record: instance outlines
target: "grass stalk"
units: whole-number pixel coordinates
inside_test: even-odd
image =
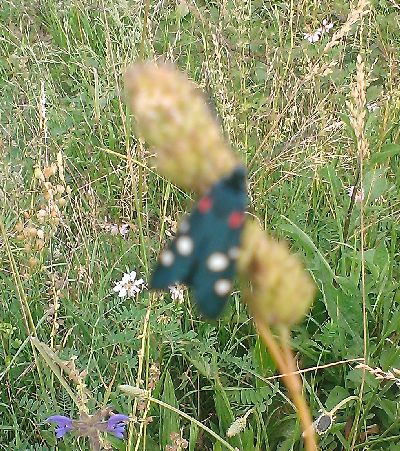
[[[128,385],[121,385],[119,388],[124,392],[129,395],[137,397],[141,397],[144,399],[154,403],[179,415],[189,421],[195,424],[206,432],[213,437],[230,451],[236,451],[234,447],[229,444],[229,443],[216,433],[212,430],[194,418],[177,408],[171,405],[149,395],[145,390],[141,390],[141,394],[133,393],[132,387]]]
[[[268,348],[279,369],[280,373],[285,375],[282,379],[288,390],[291,398],[297,410],[298,415],[300,419],[304,436],[306,451],[314,451],[318,450],[314,429],[312,426],[312,418],[306,401],[303,394],[301,380],[299,374],[295,371],[297,370],[294,358],[290,348],[288,330],[281,331],[281,346],[277,341],[269,328],[264,323],[256,322],[258,332]]]

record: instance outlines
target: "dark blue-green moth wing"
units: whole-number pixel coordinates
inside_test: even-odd
[[[226,220],[215,216],[213,220],[217,233],[212,234],[199,252],[199,263],[189,284],[193,287],[194,296],[198,309],[207,318],[217,318],[222,312],[233,287],[233,281],[240,242],[240,228],[232,230],[225,226]]]
[[[193,289],[196,303],[201,314],[208,318],[217,318],[221,313],[232,290],[233,280],[235,273],[235,262],[238,252],[245,211],[247,205],[246,182],[246,176],[245,169],[241,166],[235,169],[233,173],[214,184],[209,193],[197,203],[189,217],[185,218],[180,225],[177,235],[166,249],[162,250],[150,284],[152,288],[165,289],[169,286],[178,283],[184,283]]]
[[[179,283],[186,283],[196,266],[196,254],[197,254],[200,240],[195,241],[192,236],[194,232],[198,236],[201,232],[201,221],[198,220],[195,210],[191,215],[187,217],[180,223],[177,234],[165,249],[161,252],[156,266],[151,278],[150,287],[156,289],[165,289],[172,285]]]

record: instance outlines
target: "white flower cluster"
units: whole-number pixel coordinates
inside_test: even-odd
[[[360,202],[364,201],[365,196],[364,195],[364,190],[361,188],[355,188],[354,186],[350,186],[346,188],[348,196],[351,197],[353,196],[354,189],[356,189],[355,198],[355,202],[362,203]]]
[[[375,102],[371,102],[366,105],[367,108],[370,113],[375,111],[379,109],[379,105]]]
[[[136,280],[136,275],[137,275],[136,271],[132,271],[124,274],[121,280],[114,285],[113,291],[117,293],[119,297],[129,297],[133,298],[145,288],[145,281],[141,278]]]
[[[108,220],[106,216],[105,219],[103,223],[99,223],[99,226],[107,232],[112,234],[110,235],[120,235],[125,238],[127,237],[129,233],[131,228],[130,224],[126,223],[121,223],[123,224],[119,225],[115,223],[108,222]]]
[[[181,285],[177,285],[173,286],[170,286],[168,287],[170,291],[171,297],[173,301],[178,301],[178,303],[183,303],[184,299],[184,287]]]
[[[334,24],[331,21],[329,24],[327,19],[324,19],[321,26],[314,32],[312,33],[308,33],[304,32],[303,34],[305,39],[307,39],[310,43],[314,43],[320,40],[323,34],[325,33],[329,33]]]

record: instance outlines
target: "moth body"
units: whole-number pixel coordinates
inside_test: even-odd
[[[166,289],[170,286],[179,283],[183,283],[192,288],[196,304],[201,314],[206,317],[212,319],[217,318],[221,313],[232,290],[235,271],[235,262],[239,252],[241,232],[243,227],[245,210],[247,205],[246,180],[245,167],[239,166],[228,176],[223,178],[214,184],[208,193],[199,200],[188,217],[184,218],[179,227],[177,234],[166,249],[162,251],[152,277],[150,286],[155,289]]]

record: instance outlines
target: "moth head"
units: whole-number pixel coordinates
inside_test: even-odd
[[[245,189],[246,181],[246,170],[244,166],[237,166],[231,174],[225,179],[225,183],[233,189],[240,191],[242,191]]]

